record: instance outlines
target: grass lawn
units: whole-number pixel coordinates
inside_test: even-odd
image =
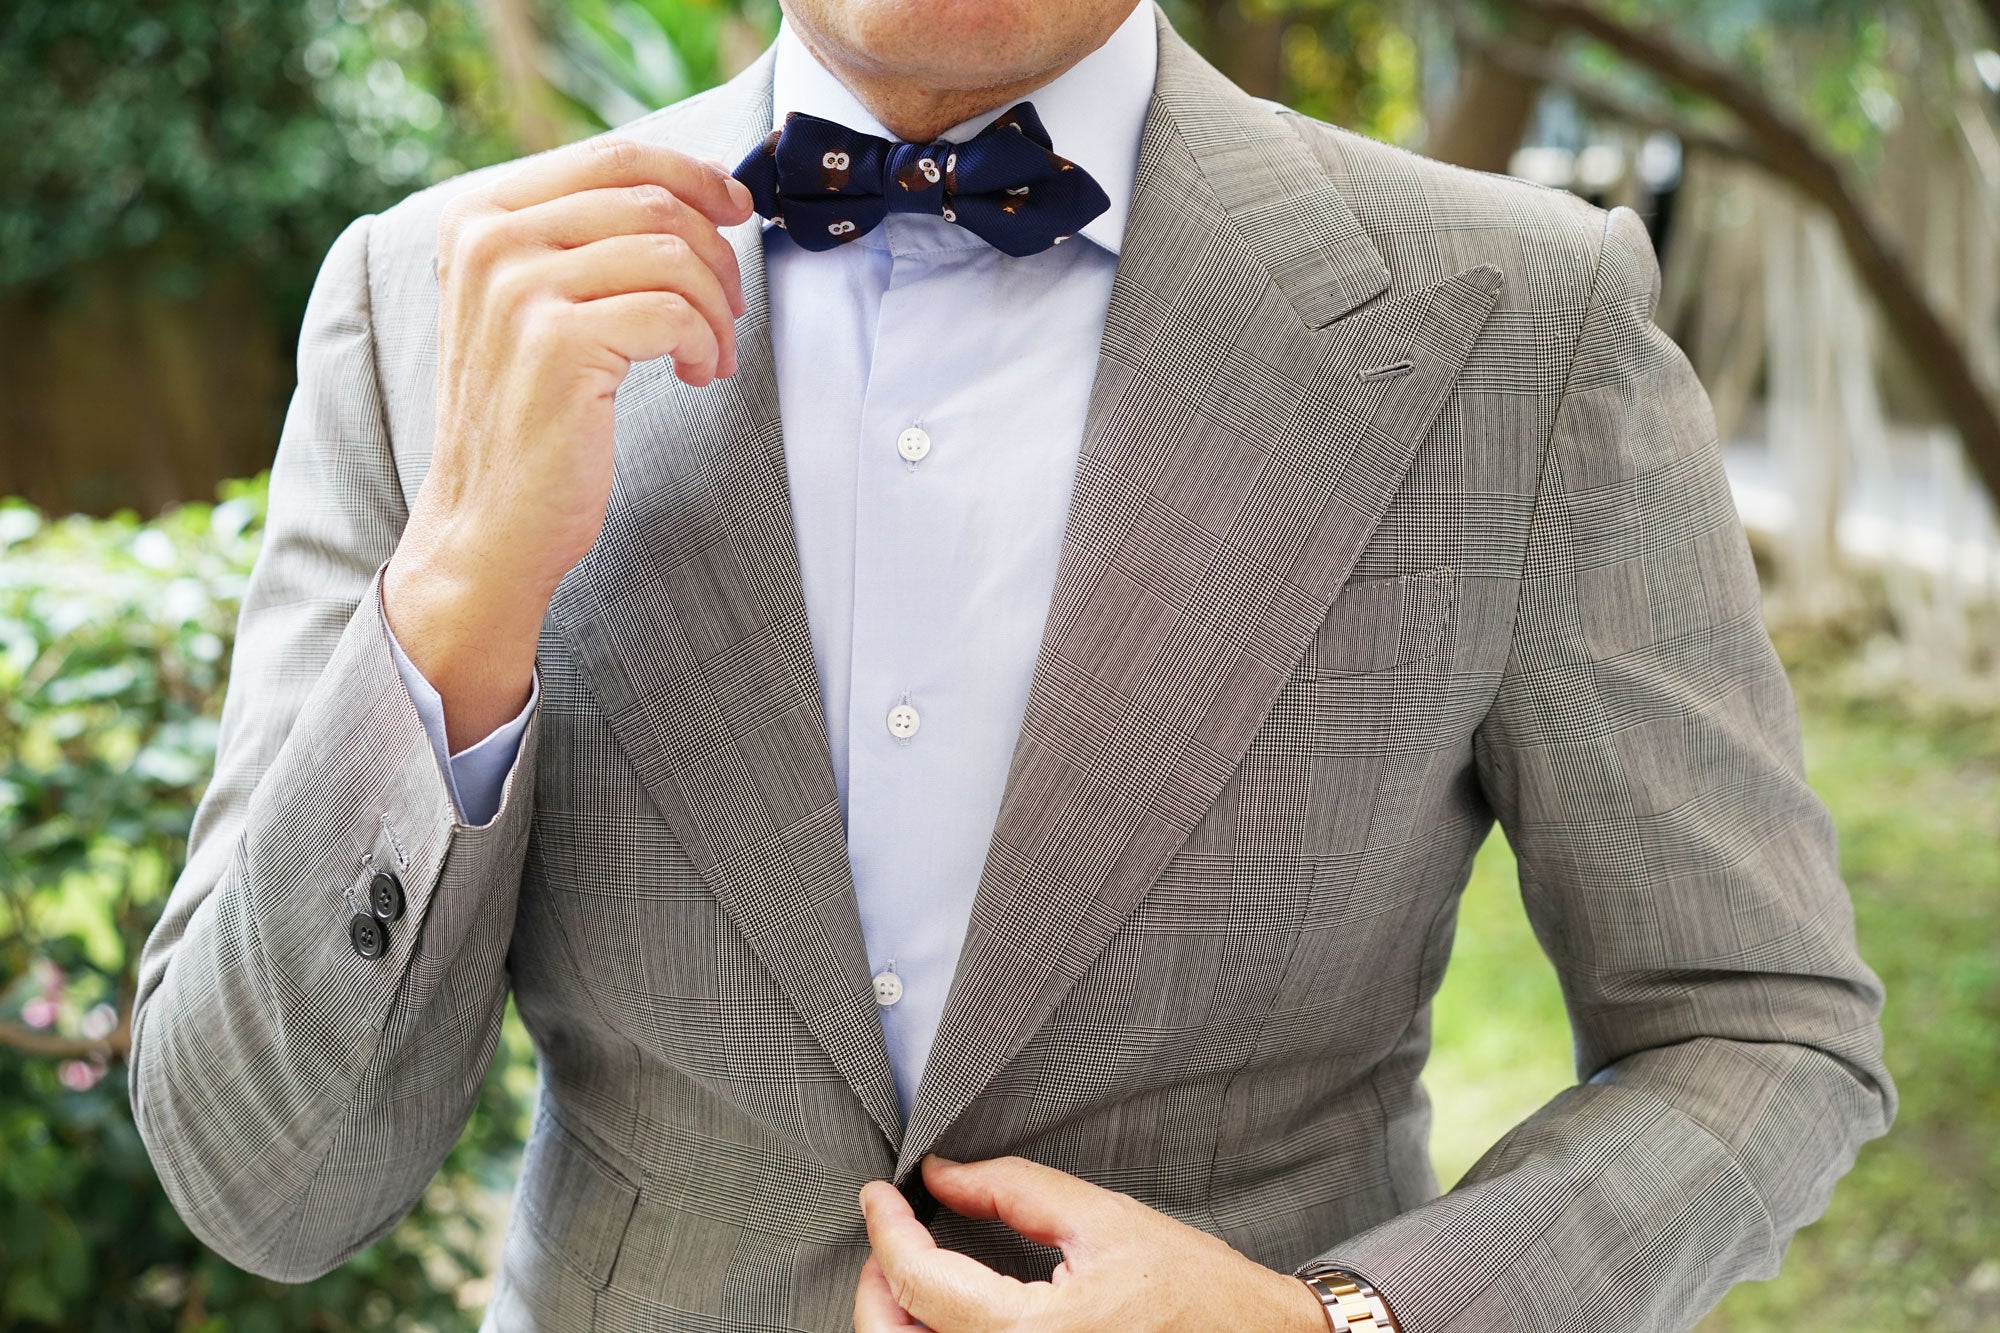
[[[1810,777],[1836,818],[1863,954],[1886,982],[1887,1057],[1903,1098],[1891,1134],[1866,1146],[1822,1220],[1798,1233],[1778,1280],[1740,1285],[1701,1326],[1704,1333],[1782,1333],[1821,1328],[2000,1330],[2000,715],[1927,715],[1893,702],[1857,703],[1850,690],[1799,679]],[[1484,850],[1464,902],[1454,956],[1436,1010],[1436,1050],[1426,1078],[1438,1112],[1433,1151],[1440,1179],[1449,1187],[1498,1136],[1573,1079],[1570,1039],[1555,978],[1529,930],[1516,893],[1512,856],[1497,835]]]

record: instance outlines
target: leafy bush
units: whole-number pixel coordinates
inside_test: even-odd
[[[473,1123],[415,1214],[396,1231],[333,1275],[291,1288],[242,1273],[205,1249],[179,1221],[157,1183],[129,1116],[123,1062],[136,956],[182,863],[194,806],[210,773],[237,606],[259,541],[265,496],[260,482],[231,486],[217,505],[186,505],[144,525],[130,518],[47,520],[20,503],[0,504],[0,1327],[74,1330],[457,1329],[476,1323],[459,1301],[488,1270],[488,1227],[522,1139],[533,1076],[517,1024],[488,1079]]]
[[[190,290],[210,267],[247,261],[273,279],[281,307],[295,314],[317,258],[348,219],[392,202],[413,188],[506,155],[475,0],[12,0],[0,12],[0,288],[56,282],[94,259],[145,249],[152,277]]]

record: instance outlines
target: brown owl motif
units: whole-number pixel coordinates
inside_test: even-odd
[[[820,161],[820,189],[828,193],[840,193],[849,182],[851,167],[851,157],[848,152],[840,150],[830,150],[822,154]]]
[[[917,158],[897,173],[897,181],[904,190],[919,193],[938,185],[944,179],[943,168],[934,156],[927,154]]]

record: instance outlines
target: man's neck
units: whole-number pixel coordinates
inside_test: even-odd
[[[1109,30],[1062,62],[1001,84],[973,89],[930,87],[892,73],[872,70],[844,57],[846,53],[833,49],[802,23],[792,25],[805,49],[855,95],[856,99],[888,132],[907,143],[926,143],[940,138],[947,130],[981,114],[1009,104],[1053,82],[1095,50],[1109,35]]]

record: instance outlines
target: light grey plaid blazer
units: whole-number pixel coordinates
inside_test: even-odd
[[[872,995],[827,752],[788,506],[757,228],[734,233],[747,281],[740,375],[700,391],[641,365],[619,395],[617,482],[602,540],[562,585],[540,646],[541,704],[495,822],[464,828],[390,658],[373,589],[431,455],[435,353],[434,225],[450,184],[350,227],[327,258],[301,341],[301,382],[277,457],[266,546],[247,596],[219,760],[182,879],[144,956],[131,1085],[137,1120],[170,1196],[202,1237],[252,1271],[299,1280],[333,1267],[397,1223],[462,1129],[511,988],[541,1056],[542,1094],[488,1324],[494,1329],[846,1329],[866,1240],[854,1195],[868,1178],[906,1180],[921,1155],[1024,1155],[1128,1193],[1283,1269],[1326,1255],[1376,1280],[1410,1332],[1686,1328],[1738,1278],[1764,1277],[1895,1103],[1878,1044],[1879,983],[1857,955],[1827,815],[1802,780],[1794,718],[1697,379],[1651,320],[1658,274],[1640,220],[1521,183],[1453,170],[1248,98],[1163,27],[1160,63],[1053,603],[1011,777],[940,1033],[908,1124],[902,1124]],[[1420,1071],[1467,868],[1496,815],[1519,853],[1524,897],[1568,998],[1580,1081],[1504,1137],[1451,1193],[1437,1197]],[[628,126],[628,134],[731,160],[768,129],[769,58],[727,85]],[[358,957],[346,929],[369,860],[399,869],[410,903],[385,957]],[[1019,1275],[1046,1275],[1054,1257],[997,1227],[938,1214],[940,1239]]]

